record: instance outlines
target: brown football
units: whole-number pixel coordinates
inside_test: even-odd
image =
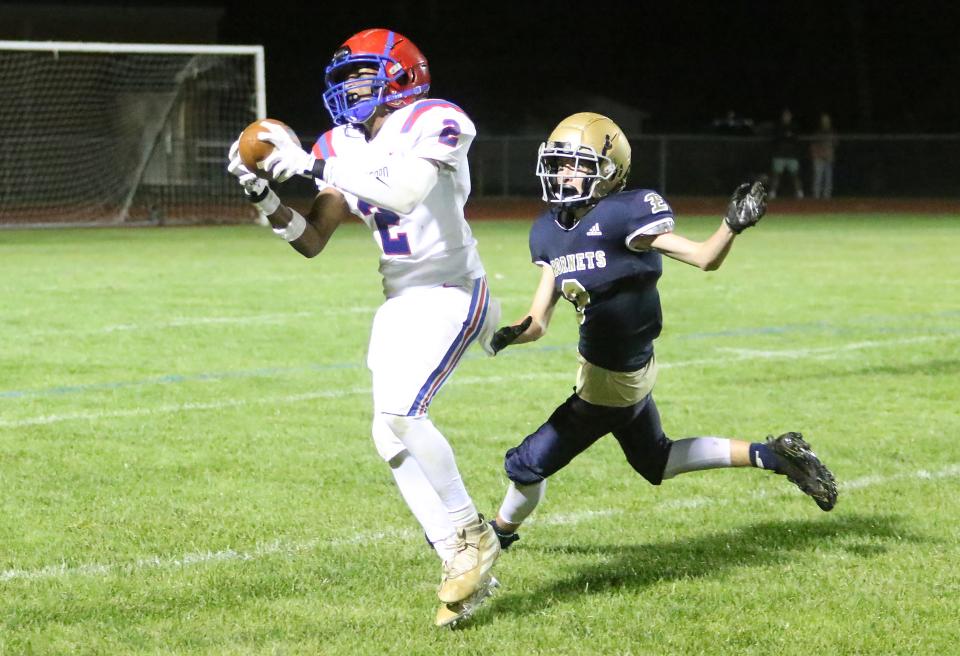
[[[272,152],[274,147],[271,143],[260,140],[257,135],[266,130],[260,123],[265,121],[279,125],[288,132],[296,143],[300,146],[300,142],[294,131],[283,122],[275,119],[266,118],[255,121],[246,127],[241,134],[239,142],[239,155],[244,165],[250,170],[259,174],[260,170],[258,164]]]

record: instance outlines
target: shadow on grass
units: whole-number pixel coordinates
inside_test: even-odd
[[[888,550],[885,542],[924,542],[929,538],[910,534],[901,527],[898,517],[885,515],[851,516],[847,515],[814,520],[796,520],[768,522],[681,540],[638,545],[569,544],[561,545],[541,545],[518,543],[517,548],[532,552],[541,559],[545,568],[554,567],[559,557],[582,556],[585,563],[561,565],[554,581],[536,589],[524,591],[507,589],[490,604],[491,608],[476,619],[481,623],[499,614],[519,615],[540,612],[543,607],[572,597],[599,593],[615,588],[640,589],[671,580],[718,577],[735,568],[789,564],[804,556],[802,552],[845,552],[862,558],[877,556]],[[500,562],[500,572],[508,570],[511,553],[506,552]]]

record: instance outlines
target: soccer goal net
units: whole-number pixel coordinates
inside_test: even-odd
[[[150,223],[196,223],[253,221],[254,213],[237,192],[236,183],[226,172],[226,156],[230,143],[254,118],[266,116],[263,53],[262,46],[208,46],[0,41],[0,226]]]

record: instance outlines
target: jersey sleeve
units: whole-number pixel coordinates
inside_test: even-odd
[[[337,155],[333,143],[333,130],[329,130],[319,137],[318,139],[311,149],[311,153],[316,157],[322,159],[327,159]]]
[[[635,192],[630,207],[629,217],[626,223],[626,230],[625,245],[631,250],[637,250],[630,247],[630,243],[638,236],[655,236],[673,231],[675,224],[674,214],[672,208],[660,194],[651,190],[640,190]]]
[[[538,266],[545,266],[549,265],[549,259],[545,251],[542,235],[542,230],[540,230],[540,221],[535,221],[531,229],[529,237],[529,245],[531,261]]]
[[[322,159],[327,159],[338,156],[336,144],[343,138],[343,134],[335,132],[336,128],[324,132],[312,146],[310,152],[316,157]],[[360,199],[356,195],[341,189],[337,188],[344,198],[350,212],[361,220],[365,220],[365,215],[359,208]],[[313,178],[318,193],[331,185],[319,178]]]
[[[441,100],[427,100],[419,102],[401,128],[401,132],[413,131],[417,136],[411,152],[414,156],[435,161],[454,169],[458,168],[466,161],[469,148],[476,134],[476,128],[467,115],[457,105]]]

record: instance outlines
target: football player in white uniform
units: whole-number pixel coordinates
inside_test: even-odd
[[[273,144],[275,149],[260,165],[274,181],[282,182],[297,174],[315,179],[319,191],[307,217],[284,205],[266,182],[244,167],[238,156],[238,142],[231,148],[229,171],[237,176],[249,200],[268,218],[275,232],[306,258],[320,254],[337,226],[355,216],[367,223],[381,252],[380,267],[386,300],[375,315],[368,351],[374,398],[373,438],[379,454],[389,465],[401,493],[443,562],[437,625],[453,624],[472,612],[497,584],[490,571],[501,550],[496,535],[477,511],[463,483],[449,443],[427,416],[429,405],[470,344],[481,335],[480,344],[487,344],[499,318],[498,304],[491,300],[475,241],[462,211],[471,187],[466,154],[475,135],[474,125],[462,110],[448,101],[426,98],[430,81],[427,60],[409,39],[388,29],[369,29],[350,37],[335,53],[326,70],[324,101],[336,127],[322,135],[308,154],[281,128],[266,122],[260,138]]]

